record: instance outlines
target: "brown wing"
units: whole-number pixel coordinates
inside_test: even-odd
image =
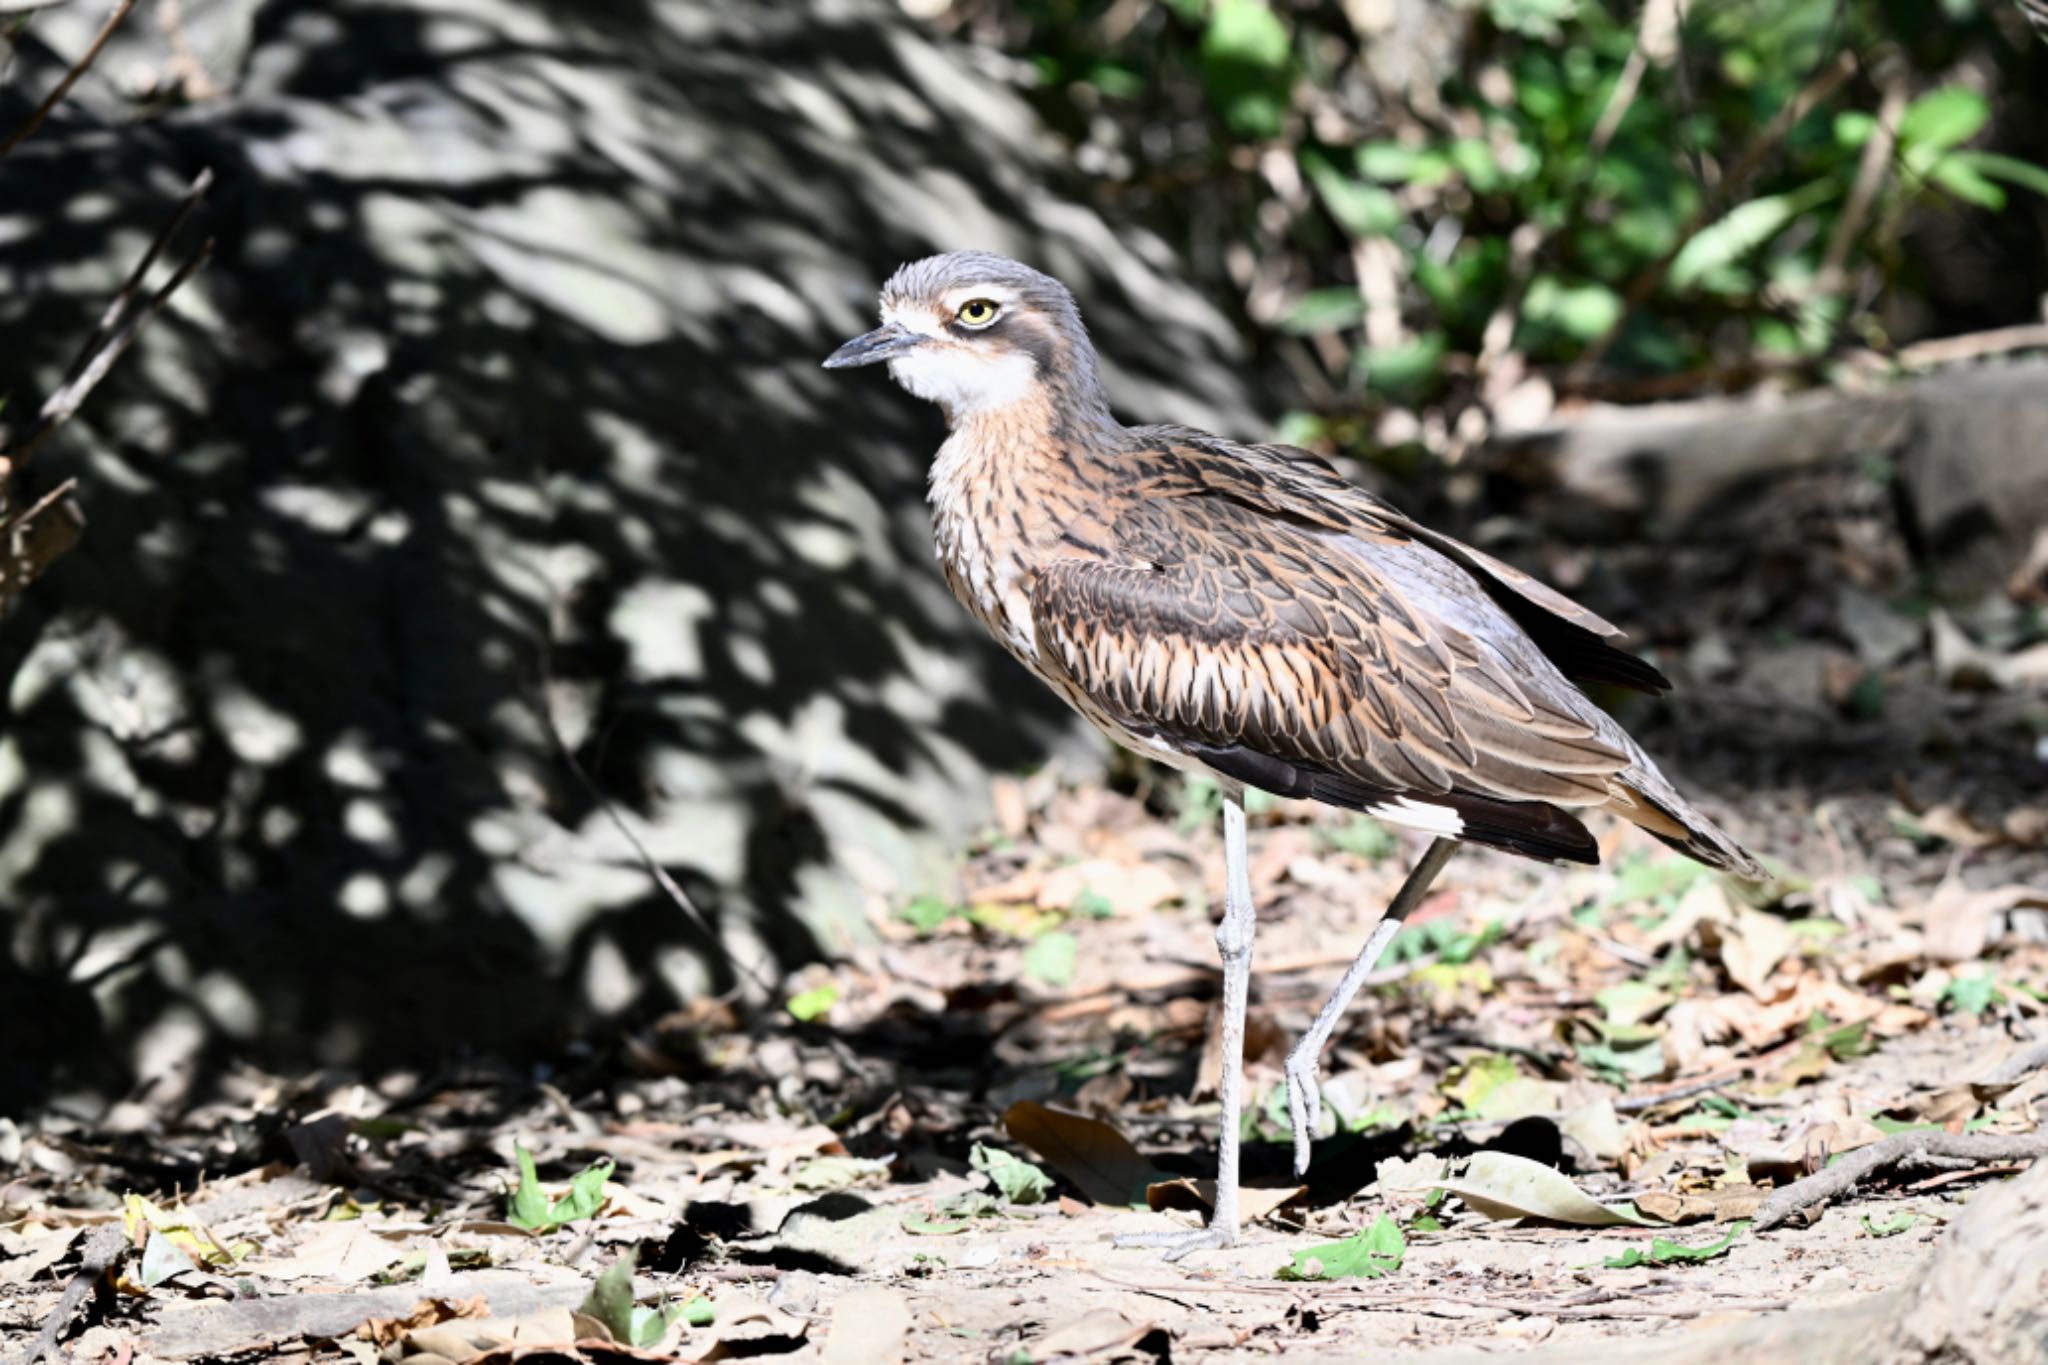
[[[1616,626],[1533,577],[1484,552],[1416,522],[1375,495],[1342,479],[1331,466],[1309,452],[1285,445],[1242,446],[1184,428],[1159,427],[1136,433],[1164,447],[1181,451],[1186,468],[1203,487],[1295,517],[1340,529],[1369,528],[1373,533],[1408,538],[1427,546],[1465,570],[1568,678],[1583,682],[1604,682],[1658,695],[1670,690],[1670,681],[1650,663],[1612,643],[1624,635]]]
[[[1034,585],[1032,608],[1041,654],[1126,730],[1168,743],[1256,786],[1378,811],[1428,828],[1432,810],[1456,812],[1459,836],[1553,856],[1590,856],[1590,842],[1575,821],[1542,803],[1601,805],[1612,798],[1611,777],[1629,766],[1630,756],[1603,736],[1576,689],[1473,626],[1481,621],[1457,595],[1490,603],[1464,569],[1364,511],[1347,516],[1297,489],[1261,487],[1211,467],[1227,458],[1180,443],[1129,454],[1141,492],[1112,530],[1119,563],[1074,558],[1047,565]],[[1504,822],[1514,837],[1486,838],[1479,826]],[[1496,608],[1486,624],[1524,638]]]

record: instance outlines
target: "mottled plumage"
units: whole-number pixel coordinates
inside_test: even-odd
[[[1580,813],[1608,810],[1706,864],[1754,878],[1756,862],[1677,792],[1632,739],[1575,684],[1599,681],[1660,693],[1670,685],[1652,665],[1616,646],[1614,626],[1525,574],[1412,520],[1300,449],[1236,443],[1178,426],[1124,427],[1110,415],[1093,350],[1071,296],[1056,280],[996,255],[957,252],[903,266],[882,290],[883,326],[835,352],[830,367],[886,360],[900,384],[944,406],[951,430],[930,471],[937,555],[954,593],[1017,658],[1112,738],[1178,767],[1214,774],[1233,798],[1245,786],[1361,810],[1436,835],[1544,858],[1598,861]],[[1297,1100],[1297,1151],[1305,1163],[1313,1097]],[[1231,896],[1244,921],[1242,959],[1250,952],[1248,888]],[[1233,880],[1241,885],[1242,823],[1236,812]],[[1225,962],[1234,969],[1232,913],[1226,913]],[[1225,1165],[1234,1173],[1234,1142],[1226,1116]]]

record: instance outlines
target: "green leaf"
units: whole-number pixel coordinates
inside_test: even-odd
[[[1639,1247],[1629,1248],[1622,1256],[1607,1258],[1601,1263],[1603,1267],[1617,1269],[1632,1268],[1646,1264],[1661,1266],[1710,1260],[1725,1254],[1749,1226],[1748,1221],[1731,1224],[1729,1234],[1719,1241],[1698,1247],[1692,1247],[1661,1237],[1654,1237],[1647,1254]]]
[[[1446,342],[1441,333],[1430,332],[1420,335],[1411,340],[1388,345],[1362,347],[1355,353],[1355,364],[1368,386],[1377,391],[1403,394],[1422,389],[1437,373],[1446,349]]]
[[[1115,917],[1114,903],[1107,896],[1090,888],[1083,890],[1070,907],[1070,913],[1078,917],[1097,920],[1109,919]]]
[[[1983,176],[1998,180],[2048,196],[2048,168],[2016,158],[1993,152],[1966,150],[1953,153],[1943,164],[1961,163]]]
[[[2006,192],[1958,156],[1946,156],[1926,167],[1926,178],[1956,197],[1974,205],[1994,211],[2002,210],[2006,203]]]
[[[1056,988],[1062,988],[1071,983],[1077,966],[1078,943],[1074,935],[1064,931],[1046,932],[1031,944],[1023,959],[1023,968],[1026,974]]]
[[[517,1185],[508,1202],[508,1223],[530,1230],[538,1230],[548,1225],[546,1219],[550,1202],[539,1180],[535,1163],[531,1153],[521,1145],[514,1145],[519,1174]]]
[[[1264,0],[1215,0],[1201,42],[1204,82],[1213,103],[1231,129],[1242,137],[1265,138],[1280,133],[1292,84],[1290,42],[1287,27]]]
[[[1906,1232],[1920,1221],[1919,1216],[1909,1211],[1903,1211],[1876,1222],[1868,1215],[1862,1216],[1861,1225],[1866,1235],[1872,1238],[1886,1238]]]
[[[633,1275],[635,1257],[629,1250],[599,1275],[578,1311],[604,1324],[616,1341],[635,1346],[644,1344],[635,1338]]]
[[[604,1203],[604,1187],[616,1169],[613,1161],[601,1160],[586,1168],[572,1179],[569,1191],[561,1199],[550,1201],[539,1181],[532,1156],[524,1147],[515,1145],[515,1153],[519,1168],[519,1181],[508,1201],[507,1222],[530,1231],[543,1231],[592,1216]]]
[[[1366,183],[1343,172],[1318,155],[1305,153],[1301,159],[1302,167],[1330,215],[1352,237],[1389,236],[1401,226],[1404,216],[1394,195],[1382,187]]]
[[[1991,113],[1989,101],[1977,92],[1960,87],[1946,87],[1921,96],[1909,105],[1900,122],[1898,137],[1902,148],[1945,150],[1968,140],[1983,128]]]
[[[1344,1241],[1316,1246],[1294,1253],[1291,1263],[1276,1272],[1276,1278],[1287,1281],[1328,1281],[1351,1278],[1379,1278],[1399,1269],[1405,1256],[1406,1241],[1398,1225],[1389,1217],[1381,1215],[1373,1223]]]
[[[907,924],[921,936],[927,936],[935,932],[944,922],[955,914],[955,908],[943,899],[929,895],[918,897],[897,911],[897,918]]]
[[[689,1327],[702,1327],[712,1325],[715,1320],[715,1309],[712,1301],[708,1298],[700,1295],[689,1300],[682,1307],[683,1320]]]
[[[828,982],[789,998],[785,1006],[787,1012],[798,1021],[808,1023],[826,1015],[839,997],[839,988],[837,982]]]
[[[2002,1002],[2005,997],[1989,973],[1953,979],[1942,992],[1939,1002],[1960,1013],[1976,1018],[1982,1016],[1993,1004]]]
[[[1363,300],[1354,288],[1330,288],[1311,291],[1304,295],[1278,319],[1278,327],[1294,335],[1314,335],[1338,331],[1356,325],[1363,319],[1365,311]]]
[[[1604,335],[1620,320],[1624,302],[1618,293],[1604,285],[1596,283],[1567,284],[1552,275],[1539,275],[1532,281],[1521,312],[1524,322],[1552,328],[1578,341],[1590,341]]]
[[[1009,1203],[1027,1205],[1043,1203],[1051,1196],[1052,1182],[1046,1172],[1031,1163],[999,1149],[992,1148],[976,1143],[970,1152],[970,1164],[974,1169],[988,1175]]]
[[[1696,285],[1709,275],[1730,266],[1762,247],[1803,213],[1832,196],[1837,188],[1831,181],[1816,181],[1797,191],[1758,198],[1738,206],[1700,231],[1677,253],[1668,278],[1674,288],[1685,289]]]
[[[1516,1079],[1519,1074],[1515,1061],[1507,1056],[1482,1054],[1454,1067],[1439,1085],[1440,1091],[1460,1106],[1467,1109],[1477,1109],[1492,1091]]]
[[[1487,13],[1495,26],[1505,31],[1544,41],[1554,40],[1561,36],[1561,26],[1575,18],[1578,12],[1577,0],[1487,0]]]

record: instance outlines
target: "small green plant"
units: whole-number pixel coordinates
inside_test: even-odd
[[[1033,1164],[1004,1151],[977,1143],[970,1151],[970,1165],[990,1178],[1008,1203],[1030,1205],[1045,1202],[1051,1195],[1052,1181],[1045,1171]]]
[[[1718,1241],[1697,1247],[1689,1246],[1661,1237],[1653,1238],[1648,1252],[1639,1247],[1631,1247],[1622,1256],[1607,1258],[1601,1263],[1604,1268],[1624,1269],[1647,1265],[1666,1266],[1710,1260],[1725,1255],[1750,1224],[1746,1221],[1732,1224],[1727,1235]]]
[[[1328,1281],[1351,1278],[1376,1279],[1399,1270],[1405,1257],[1406,1241],[1398,1223],[1382,1214],[1369,1226],[1343,1241],[1315,1246],[1294,1254],[1290,1263],[1276,1271],[1276,1278],[1286,1281]]]
[[[519,1171],[517,1185],[508,1197],[507,1223],[531,1231],[545,1231],[592,1216],[604,1203],[604,1188],[616,1166],[609,1160],[596,1161],[572,1179],[569,1191],[559,1199],[551,1199],[541,1184],[532,1154],[522,1144],[514,1147]]]

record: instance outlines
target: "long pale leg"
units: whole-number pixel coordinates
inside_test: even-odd
[[[1312,1137],[1320,1120],[1319,1056],[1346,1009],[1407,917],[1421,901],[1455,849],[1455,840],[1437,837],[1426,850],[1334,990],[1323,1004],[1313,1025],[1290,1052],[1285,1065],[1288,1099],[1293,1131],[1295,1171],[1298,1177],[1308,1169]]]
[[[1249,881],[1245,817],[1241,788],[1226,788],[1223,808],[1226,872],[1225,910],[1215,935],[1223,968],[1222,1073],[1219,1080],[1221,1125],[1214,1211],[1206,1229],[1140,1234],[1119,1238],[1119,1245],[1160,1246],[1169,1262],[1197,1250],[1228,1247],[1236,1242],[1239,1229],[1238,1197],[1244,1034],[1255,920]]]

